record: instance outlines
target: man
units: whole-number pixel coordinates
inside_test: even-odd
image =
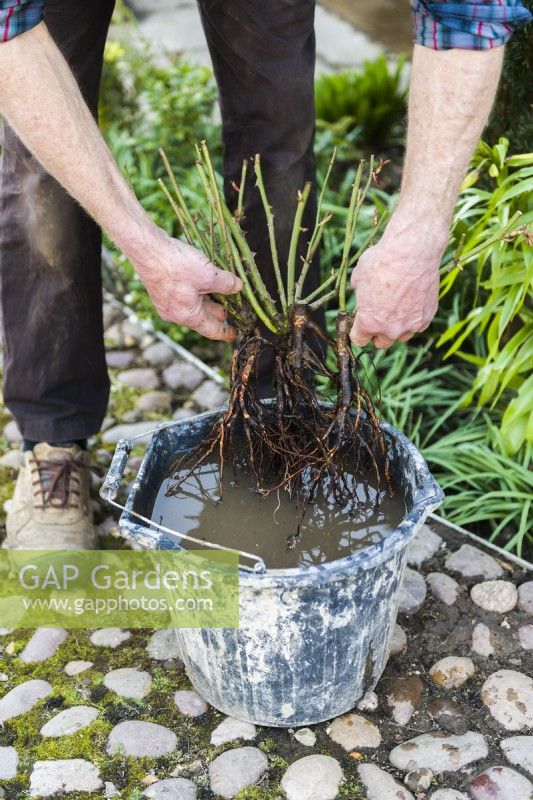
[[[25,464],[20,473],[7,523],[7,546],[14,548],[94,548],[95,537],[89,510],[85,441],[100,428],[109,395],[102,334],[99,225],[104,229],[135,266],[161,316],[211,338],[230,341],[234,335],[221,308],[209,295],[237,292],[241,281],[209,264],[203,255],[154,226],[112,160],[95,121],[102,54],[113,4],[111,0],[0,0],[0,109],[9,123],[4,130],[0,204],[0,272],[5,353],[4,398],[24,434]],[[416,39],[411,82],[406,156],[400,201],[380,242],[363,255],[351,280],[357,292],[357,312],[352,332],[353,343],[384,348],[427,328],[437,308],[439,267],[459,186],[491,107],[499,79],[505,43],[516,25],[530,17],[518,0],[474,0],[468,4],[413,0]],[[226,186],[239,179],[242,159],[261,152],[267,190],[276,214],[280,255],[286,251],[297,189],[314,177],[313,140],[314,0],[200,0],[199,6],[219,88],[222,111]],[[256,193],[246,191],[245,210],[250,241],[269,280],[266,234]],[[310,288],[317,284],[317,264],[310,274]],[[311,220],[314,197],[306,210]]]

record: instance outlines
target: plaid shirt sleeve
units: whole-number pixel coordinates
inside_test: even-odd
[[[37,25],[43,18],[45,0],[0,0],[0,42],[5,42],[26,31]]]
[[[469,0],[465,3],[452,0],[411,0],[414,20],[414,38],[417,43],[436,50],[445,50],[454,48],[474,50],[484,50],[505,44],[511,37],[515,27],[532,19],[532,15],[519,0]]]

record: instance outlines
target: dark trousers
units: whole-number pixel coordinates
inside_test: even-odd
[[[3,126],[3,150],[0,183],[0,282],[4,343],[4,399],[26,439],[51,441],[84,439],[98,431],[107,407],[109,387],[103,342],[100,263],[101,235],[97,226],[32,157],[8,125]],[[313,80],[314,74],[314,0],[200,0],[199,4],[219,90],[223,121],[224,167],[228,202],[236,203],[231,181],[239,182],[243,158],[261,153],[266,186],[275,215],[280,264],[286,259],[297,193],[307,180],[314,182],[313,136],[314,132]],[[47,0],[45,18],[48,29],[72,68],[91,111],[96,115],[103,51],[114,0]],[[270,264],[267,231],[259,198],[250,178],[245,196],[246,226],[249,240],[274,297],[277,291]],[[309,229],[315,217],[315,194],[313,190],[303,225]],[[264,395],[268,393],[272,365],[265,362],[261,368]],[[307,287],[310,291],[318,285],[319,269],[317,262],[310,271]]]

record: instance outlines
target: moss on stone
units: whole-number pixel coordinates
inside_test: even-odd
[[[249,787],[242,790],[235,796],[234,800],[282,800],[285,796],[281,789],[278,787],[268,789],[266,788],[255,786]]]

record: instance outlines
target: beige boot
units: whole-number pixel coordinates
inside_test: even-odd
[[[76,445],[69,447],[54,447],[44,443],[40,443],[24,454],[24,464],[19,473],[6,521],[7,536],[5,546],[9,549],[48,549],[53,550],[96,549],[96,533],[93,525],[89,494],[90,478],[88,463],[88,454]]]

